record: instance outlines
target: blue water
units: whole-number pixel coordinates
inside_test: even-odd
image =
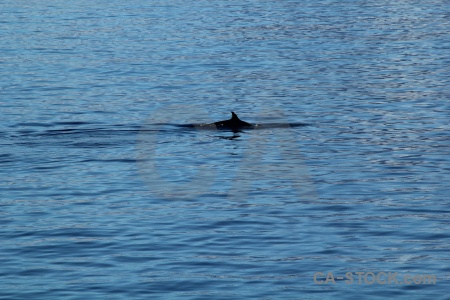
[[[450,276],[450,100],[450,7],[447,1],[328,1],[219,1],[6,1],[1,1],[0,74],[0,299],[388,299],[448,299]],[[200,130],[176,125],[211,122],[229,118],[231,109],[247,122],[261,124],[280,123],[286,125],[239,132]],[[397,281],[373,281],[369,275],[359,283],[357,272],[379,275],[398,272]],[[406,276],[435,276],[436,284],[401,283]],[[324,282],[329,271],[337,277],[352,271],[354,283],[341,279]],[[309,126],[288,126],[305,122]]]

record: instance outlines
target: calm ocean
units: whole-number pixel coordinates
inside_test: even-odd
[[[448,1],[430,0],[369,1],[297,0],[95,1],[4,1],[0,1],[0,241],[0,299],[92,299],[450,299],[450,6]],[[178,126],[229,119],[232,110],[247,122],[261,124],[285,124],[238,132],[207,130]]]

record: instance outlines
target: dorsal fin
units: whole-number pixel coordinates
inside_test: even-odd
[[[239,119],[239,118],[232,110],[232,115],[231,119],[227,120],[220,121],[213,123],[219,128],[226,128],[234,130],[234,131],[239,129],[243,127],[252,127],[253,125],[243,121]]]

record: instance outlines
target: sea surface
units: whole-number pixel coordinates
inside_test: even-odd
[[[360,0],[307,0],[303,1],[229,0],[32,1],[2,0],[0,8],[0,299],[388,299],[449,299],[450,275],[450,2],[443,0],[364,1]],[[229,119],[232,111],[259,127],[236,132],[185,126]]]

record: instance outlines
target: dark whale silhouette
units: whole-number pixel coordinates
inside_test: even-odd
[[[275,123],[253,124],[242,121],[235,112],[231,112],[232,116],[230,120],[225,120],[212,123],[205,123],[183,124],[159,123],[153,125],[170,125],[185,128],[194,128],[198,130],[230,130],[236,133],[244,130],[261,129],[286,128],[305,126],[310,125],[305,123]]]
[[[237,130],[244,128],[249,128],[253,127],[253,125],[244,121],[240,120],[238,116],[233,112],[231,112],[232,116],[231,119],[227,120],[219,121],[214,123],[215,126],[220,129],[230,129],[234,131]]]

